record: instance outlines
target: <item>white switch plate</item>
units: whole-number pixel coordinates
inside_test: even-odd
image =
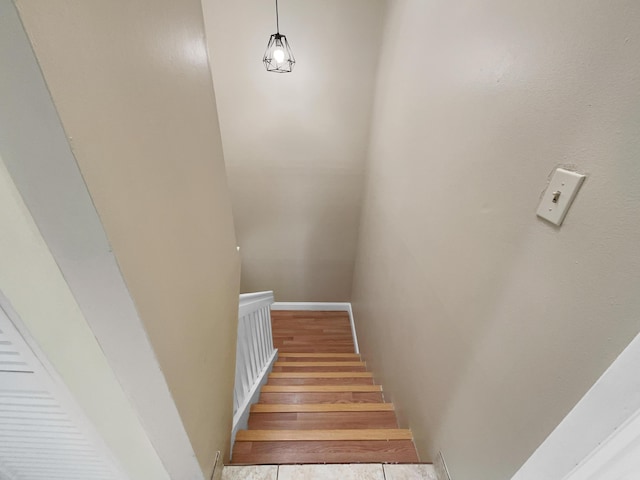
[[[542,198],[537,211],[538,216],[556,225],[561,225],[577,193],[585,178],[585,175],[570,171],[559,167],[554,173]]]

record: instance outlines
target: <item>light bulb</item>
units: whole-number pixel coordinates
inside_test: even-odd
[[[276,49],[275,51],[274,49],[273,56],[274,58],[277,63],[281,63],[283,62],[285,57],[285,53],[284,50],[280,49]]]

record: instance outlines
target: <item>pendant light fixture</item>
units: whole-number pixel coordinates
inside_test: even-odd
[[[295,63],[295,59],[285,35],[280,34],[279,27],[278,0],[275,0],[276,8],[276,14],[277,32],[271,35],[263,58],[263,62],[267,70],[271,72],[284,73],[291,72]]]

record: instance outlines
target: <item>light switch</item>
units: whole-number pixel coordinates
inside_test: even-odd
[[[561,225],[577,193],[585,178],[585,175],[570,171],[559,167],[554,173],[543,196],[537,211],[538,216],[556,225]]]

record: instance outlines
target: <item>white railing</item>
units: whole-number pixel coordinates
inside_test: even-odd
[[[237,431],[246,427],[250,405],[256,401],[261,387],[266,381],[269,372],[277,355],[277,351],[273,346],[270,316],[270,306],[274,301],[274,296],[272,291],[240,295],[239,304],[237,345],[234,396],[234,411],[232,441]]]

